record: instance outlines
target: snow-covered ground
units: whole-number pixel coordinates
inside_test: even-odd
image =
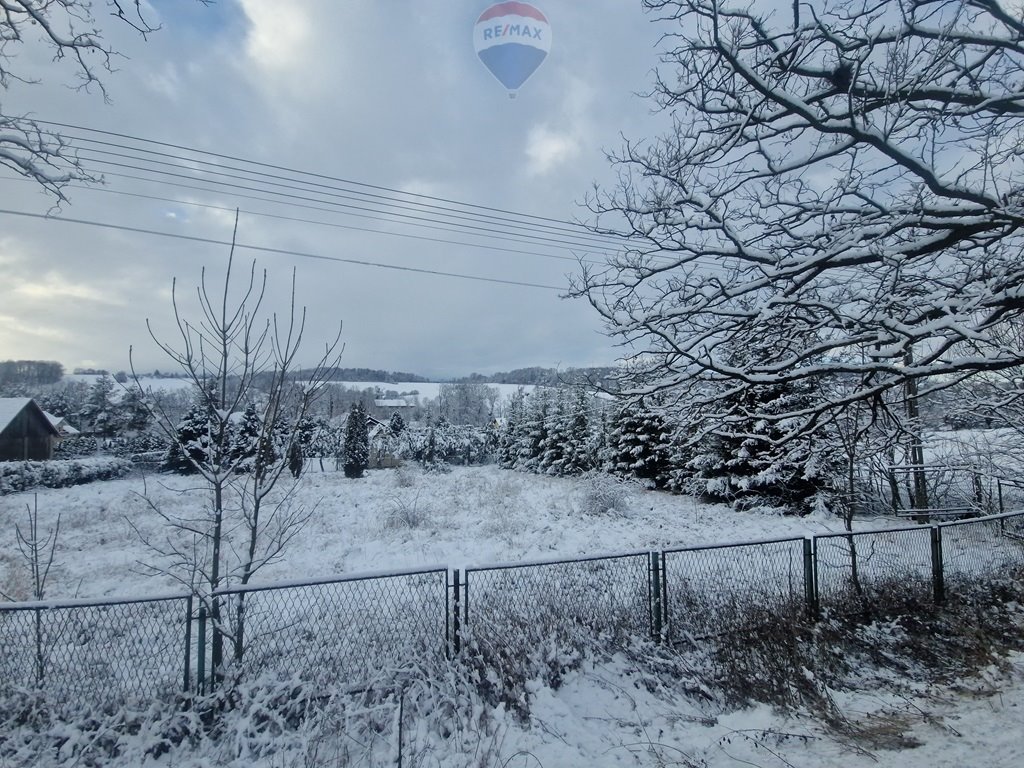
[[[455,467],[450,474],[425,473],[414,467],[369,472],[362,480],[348,480],[327,461],[323,473],[315,459],[297,487],[296,502],[317,509],[310,522],[278,561],[260,574],[259,581],[290,580],[356,572],[440,565],[455,567],[542,558],[567,557],[791,536],[842,530],[841,520],[823,515],[805,518],[735,511],[723,506],[698,503],[693,498],[648,491],[637,485],[623,485],[621,510],[593,514],[586,480],[538,476],[487,467]],[[60,542],[48,598],[116,596],[166,592],[170,581],[140,576],[139,563],[158,564],[128,522],[147,533],[158,533],[161,523],[149,504],[177,513],[202,509],[207,497],[194,478],[169,475],[138,476],[62,489],[37,489],[41,528],[50,526],[61,516]],[[21,519],[34,494],[23,493],[0,497],[0,526],[9,527]],[[16,582],[17,561],[10,550],[0,556],[0,585]]]
[[[935,691],[920,697],[887,696],[872,690],[842,696],[844,710],[854,716],[870,713],[884,744],[869,744],[836,737],[811,718],[781,716],[770,707],[760,706],[714,715],[681,697],[667,701],[641,685],[628,665],[616,660],[570,673],[560,689],[538,688],[531,706],[531,728],[524,728],[509,720],[494,739],[500,759],[489,764],[525,768],[651,766],[682,766],[688,768],[862,768],[897,765],[903,768],[1019,768],[1024,762],[1024,653],[1011,656],[1011,675],[967,681],[954,690]]]
[[[370,388],[378,388],[383,391],[395,391],[401,393],[415,393],[422,400],[429,398],[434,399],[438,397],[442,383],[438,382],[389,382],[333,381],[332,384],[361,391]],[[189,390],[192,386],[191,380],[186,378],[173,378],[144,376],[139,377],[139,383],[144,390],[166,391]],[[502,399],[507,400],[521,387],[527,394],[535,389],[535,385],[524,385],[489,383],[485,385],[497,389]],[[102,376],[99,374],[68,374],[63,377],[64,382],[80,382],[91,386]]]
[[[1010,675],[997,671],[954,687],[921,687],[909,697],[873,689],[835,694],[844,711],[893,720],[891,744],[856,744],[830,734],[813,718],[782,715],[765,706],[742,710],[716,709],[648,684],[625,658],[586,663],[567,674],[557,690],[532,682],[528,725],[500,708],[489,713],[487,732],[474,734],[474,744],[438,741],[437,734],[422,733],[414,726],[404,735],[407,756],[420,752],[420,765],[447,766],[685,766],[840,767],[899,764],[905,768],[982,765],[998,768],[1024,765],[1024,654],[1010,657]],[[416,468],[372,471],[362,480],[349,480],[330,466],[322,473],[316,461],[297,487],[296,501],[317,510],[305,530],[257,580],[270,581],[436,564],[454,566],[739,541],[842,530],[841,520],[823,515],[801,518],[744,512],[627,485],[615,511],[594,512],[591,481],[520,474],[491,467],[456,468],[449,474],[426,474]],[[158,534],[161,523],[151,506],[179,513],[202,509],[206,496],[194,479],[172,476],[138,476],[64,489],[40,489],[36,495],[43,530],[61,516],[60,540],[47,598],[137,595],[166,592],[174,584],[165,577],[144,577],[140,563],[157,564],[128,521],[144,533]],[[256,767],[345,764],[309,761],[305,741],[294,752],[255,759],[176,749],[160,765],[191,766],[224,765]],[[12,545],[0,552],[0,590],[25,596],[28,581]],[[22,519],[33,493],[0,496],[0,526],[13,544],[13,523]],[[367,765],[394,765],[394,751],[384,742]],[[861,524],[868,528],[888,527],[905,521],[877,519]],[[138,765],[142,753],[127,751],[120,765]]]

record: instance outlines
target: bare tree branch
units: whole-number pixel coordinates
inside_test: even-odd
[[[1024,312],[1024,184],[1024,33],[1021,22],[993,0],[837,0],[801,5],[792,16],[773,17],[723,0],[645,0],[645,6],[670,26],[652,96],[673,118],[673,131],[653,142],[626,143],[613,160],[619,167],[619,186],[590,197],[595,231],[627,237],[631,248],[600,270],[584,264],[571,293],[588,299],[621,345],[629,373],[626,392],[638,397],[659,393],[713,404],[723,391],[808,380],[838,392],[796,412],[767,415],[793,424],[792,435],[812,429],[854,403],[902,396],[907,381],[921,380],[918,396],[983,373],[1009,369],[1024,363],[1024,350],[998,331]],[[759,351],[738,361],[726,352],[745,347]],[[777,344],[758,343],[768,335],[783,339]]]

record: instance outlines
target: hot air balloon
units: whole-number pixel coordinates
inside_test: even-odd
[[[516,92],[537,69],[550,51],[551,32],[546,16],[533,6],[522,2],[500,2],[486,9],[479,17],[474,27],[474,46],[478,56],[486,67],[509,92],[511,98],[515,98]]]

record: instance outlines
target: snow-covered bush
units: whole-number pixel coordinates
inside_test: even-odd
[[[583,513],[588,515],[623,514],[628,510],[631,501],[630,497],[629,482],[619,477],[600,471],[591,471],[585,475],[579,509]]]
[[[6,462],[0,464],[0,495],[23,491],[36,487],[62,488],[94,481],[113,479],[123,476],[129,472],[133,465],[129,460],[112,457],[94,457],[96,458],[59,461]]]
[[[394,449],[399,457],[420,462],[423,466],[437,469],[439,464],[465,465],[487,464],[494,459],[494,434],[491,430],[467,425],[454,425],[442,420],[435,425],[428,427],[407,427],[398,435],[394,437]]]
[[[94,437],[79,436],[77,437],[66,438],[59,441],[54,450],[54,457],[61,459],[70,459],[96,455],[100,442]]]

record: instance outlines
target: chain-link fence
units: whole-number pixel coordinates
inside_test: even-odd
[[[1024,578],[1024,514],[1010,514],[977,519],[945,523],[940,526],[943,570],[946,588],[954,590],[965,583],[1010,577]]]
[[[192,599],[186,595],[153,599],[0,604],[0,690],[43,689],[58,699],[98,701],[110,699],[150,698],[182,690],[188,677],[192,651],[189,624]]]
[[[822,535],[815,537],[816,591],[818,604],[821,608],[841,612],[862,612],[873,608],[912,609],[933,599],[933,529],[929,527],[908,527],[890,530]]]
[[[447,568],[430,569],[250,588],[235,588],[219,591],[225,634],[226,677],[265,675],[295,677],[321,683],[344,681],[347,686],[363,684],[376,674],[407,661],[427,657],[443,658],[447,651],[448,623]]]
[[[462,610],[463,631],[470,633],[479,649],[501,649],[512,654],[548,642],[554,637],[563,639],[582,634],[586,638],[614,643],[626,637],[649,636],[652,630],[651,556],[648,552],[466,569]]]
[[[811,539],[788,538],[714,547],[691,547],[665,551],[661,554],[665,616],[665,635],[670,641],[697,640],[721,634],[755,628],[771,618],[780,616],[798,616],[808,609]]]
[[[577,648],[589,642],[618,648],[641,637],[676,642],[756,630],[765,623],[823,609],[845,613],[916,609],[943,600],[947,589],[999,579],[1024,580],[1024,512],[934,525],[615,555],[470,568],[463,579],[441,568],[219,590],[219,625],[209,618],[210,601],[182,595],[153,599],[0,604],[0,693],[35,688],[57,697],[91,700],[159,696],[182,690],[202,690],[212,671],[211,638],[222,632],[224,665],[216,675],[227,681],[266,675],[357,686],[410,661],[441,657],[464,646],[499,665],[516,665],[524,652],[540,647]]]

